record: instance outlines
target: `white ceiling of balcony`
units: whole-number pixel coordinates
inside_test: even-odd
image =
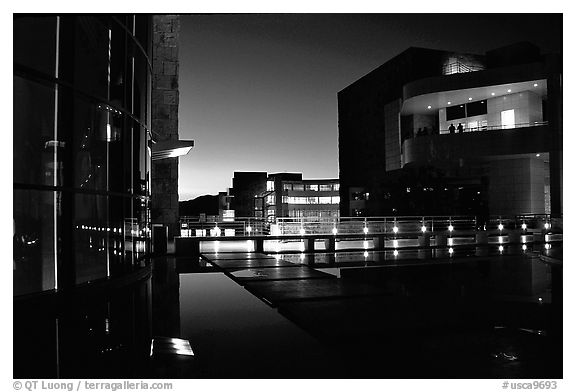
[[[410,98],[403,103],[401,114],[405,115],[410,114],[434,114],[440,109],[450,106],[508,95],[529,91],[544,97],[547,93],[547,85],[545,79],[535,80],[522,82],[488,86],[475,88],[437,92],[417,96]]]

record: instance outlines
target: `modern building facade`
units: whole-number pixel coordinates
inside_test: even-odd
[[[541,55],[539,48],[527,43],[521,43],[479,55],[463,54],[411,47],[338,93],[339,129],[339,156],[341,191],[341,214],[348,216],[372,215],[469,214],[477,215],[562,214],[562,72],[560,55]]]
[[[14,376],[20,378],[118,377],[122,375],[143,375],[151,337],[151,246],[151,193],[155,167],[151,162],[165,162],[187,152],[193,143],[177,140],[172,131],[168,141],[162,138],[162,122],[155,123],[160,132],[153,130],[153,120],[161,117],[165,107],[158,109],[152,101],[153,74],[172,73],[166,61],[154,64],[163,71],[154,71],[152,58],[154,33],[167,30],[165,17],[154,21],[151,15],[66,15],[14,15],[13,164],[13,245],[14,341],[20,342],[14,349]],[[167,121],[174,123],[174,94],[171,86],[161,93],[170,111]],[[171,170],[165,182],[177,191],[177,171]]]
[[[262,218],[270,222],[274,222],[279,218],[307,218],[311,219],[328,218],[339,218],[339,207],[340,199],[338,179],[303,179],[301,173],[284,173],[268,174],[264,172],[234,172],[232,193],[233,197],[232,205],[236,211],[236,216]]]
[[[14,120],[13,137],[14,167],[14,295],[64,288],[101,278],[109,278],[140,267],[147,257],[149,248],[150,156],[148,144],[151,139],[151,60],[151,21],[149,16],[58,16],[32,17],[23,15],[14,17]]]

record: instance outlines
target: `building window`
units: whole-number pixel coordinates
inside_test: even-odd
[[[446,108],[446,120],[449,121],[457,119],[465,118],[466,116],[466,110],[465,105],[454,105],[456,106],[451,106]]]
[[[488,114],[487,113],[487,102],[488,101],[485,100],[481,101],[471,102],[467,104],[466,105],[466,113],[467,117],[469,117]]]
[[[332,204],[332,198],[329,196],[325,197],[319,197],[319,204]]]
[[[507,129],[514,128],[515,126],[515,116],[514,109],[503,111],[501,113],[501,121],[502,129]]]
[[[340,196],[333,196],[332,199],[332,204],[339,204],[340,202]]]
[[[283,190],[286,191],[291,191],[292,189],[292,183],[283,183]]]
[[[301,184],[293,184],[293,190],[296,191],[304,191],[304,184],[300,183]]]
[[[320,184],[319,189],[321,191],[332,191],[332,184]]]
[[[313,191],[318,191],[318,188],[319,190],[318,184],[307,184],[306,186],[306,190]]]
[[[340,185],[339,183],[335,183],[334,185],[333,183],[333,190],[335,191],[339,191],[340,189]]]
[[[267,183],[267,189],[265,190],[269,191],[273,191],[275,190],[274,181],[272,180],[268,180]]]

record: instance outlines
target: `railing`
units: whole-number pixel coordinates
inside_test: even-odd
[[[460,232],[472,232],[477,230],[498,231],[505,231],[513,229],[520,229],[533,232],[544,230],[549,231],[562,232],[562,218],[553,218],[547,214],[530,214],[514,216],[493,216],[485,218],[474,216],[417,216],[371,217],[310,218],[305,217],[295,218],[288,217],[277,218],[276,223],[271,225],[260,218],[242,217],[236,218],[232,221],[221,220],[209,222],[201,221],[196,217],[184,217],[180,219],[182,237],[235,237],[261,235],[286,235],[343,234],[393,234],[406,235],[423,233]]]
[[[525,229],[532,230],[551,229],[553,225],[561,228],[561,223],[556,222],[548,215],[525,215],[508,217],[502,216],[495,216],[484,218],[473,216],[408,216],[386,217],[349,217],[318,219],[314,218],[309,219],[303,218],[277,218],[278,231],[281,235],[300,234],[324,234],[336,232],[343,234],[372,234],[387,233],[414,234],[424,232],[463,231],[474,231],[478,229],[493,230]]]
[[[204,219],[197,217],[184,216],[180,218],[180,233],[182,237],[224,236],[238,236],[261,235],[270,235],[270,224],[261,218],[247,217],[235,217],[233,221],[217,216],[209,216]]]
[[[473,127],[464,127],[462,132],[454,131],[455,134],[464,133],[475,132],[492,131],[497,130],[516,129],[529,127],[533,127],[544,126],[548,125],[548,121],[537,121],[535,122],[519,123],[508,125],[489,125]],[[438,132],[434,130],[413,129],[413,135],[416,137],[434,135],[443,135],[450,134],[449,129],[443,129]]]

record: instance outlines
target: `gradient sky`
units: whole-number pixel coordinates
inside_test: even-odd
[[[410,46],[478,53],[520,41],[531,41],[545,52],[562,50],[562,16],[546,14],[499,15],[483,14],[470,15],[312,14],[254,14],[232,15],[182,15],[180,42],[180,87],[179,130],[181,139],[193,139],[196,145],[187,156],[180,158],[179,175],[179,200],[186,200],[205,194],[215,194],[232,186],[233,171],[302,172],[305,178],[338,178],[338,143],[337,92]]]

